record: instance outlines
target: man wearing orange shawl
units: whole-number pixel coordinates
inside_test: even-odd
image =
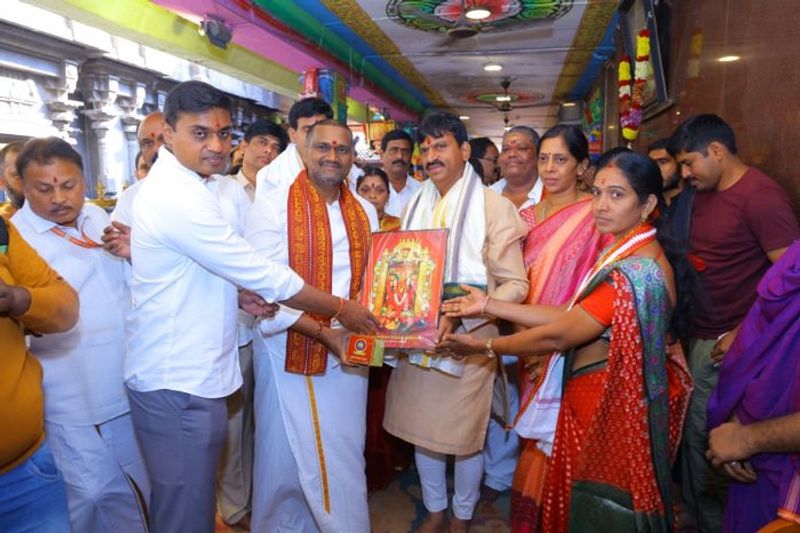
[[[345,332],[327,317],[282,308],[273,318],[260,321],[254,331],[255,412],[256,424],[252,524],[253,531],[308,531],[368,533],[369,525],[364,456],[368,367],[343,367],[339,361]],[[305,169],[287,185],[273,189],[269,195],[257,197],[247,221],[247,238],[259,252],[294,269],[309,284],[343,299],[355,299],[361,287],[372,231],[379,229],[376,211],[366,200],[352,194],[343,181],[353,163],[352,135],[347,128],[329,119],[314,125],[307,138]]]

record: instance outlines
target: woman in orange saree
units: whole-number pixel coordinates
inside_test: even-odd
[[[588,165],[588,140],[577,126],[557,125],[549,130],[541,137],[539,145],[539,175],[544,183],[544,199],[538,204],[519,212],[531,229],[523,247],[530,286],[526,304],[558,306],[569,302],[583,277],[596,260],[602,247],[602,238],[595,225],[590,194],[580,194],[578,186],[580,178]],[[512,485],[511,506],[511,523],[513,532],[536,531],[541,509],[541,492],[547,469],[547,457],[537,446],[536,441],[522,438],[521,449]],[[536,393],[537,385],[531,378],[531,373],[521,366],[519,374],[521,399],[520,412],[524,411]]]
[[[501,317],[514,315],[531,329],[509,336],[483,340],[466,335],[446,335],[436,348],[438,352],[457,354],[474,353],[482,347],[490,358],[502,353],[534,358],[556,351],[547,369],[542,390],[557,393],[549,397],[557,406],[557,417],[545,417],[550,427],[536,430],[551,435],[547,473],[541,488],[541,517],[530,529],[552,533],[571,531],[672,532],[670,466],[676,451],[692,381],[676,345],[668,346],[672,308],[685,309],[677,294],[670,260],[678,261],[669,241],[650,224],[657,219],[656,205],[663,205],[660,172],[652,160],[632,152],[615,155],[600,166],[593,190],[595,219],[599,230],[612,235],[614,242],[606,248],[580,284],[568,308],[538,305],[516,306],[488,299],[477,291],[443,304],[446,315],[467,317],[483,313]]]

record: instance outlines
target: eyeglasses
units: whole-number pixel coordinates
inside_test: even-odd
[[[491,158],[483,157],[482,157],[478,159],[480,160],[487,161],[492,163],[493,164],[497,164],[498,160],[498,157]]]

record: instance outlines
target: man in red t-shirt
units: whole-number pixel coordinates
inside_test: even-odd
[[[668,149],[677,159],[682,174],[697,191],[692,208],[689,249],[701,279],[701,293],[696,296],[689,359],[694,385],[684,436],[682,466],[684,498],[701,531],[716,532],[721,529],[723,509],[728,481],[712,468],[704,456],[709,444],[706,424],[706,408],[710,394],[717,384],[719,364],[734,338],[739,324],[755,300],[758,282],[769,268],[800,235],[800,230],[785,192],[770,178],[758,170],[745,164],[738,156],[733,130],[719,116],[706,114],[690,117],[677,128],[670,140]],[[737,463],[730,468],[746,470],[750,465]]]

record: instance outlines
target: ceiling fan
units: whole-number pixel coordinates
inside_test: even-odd
[[[551,102],[538,102],[524,103],[520,101],[516,101],[517,95],[509,92],[510,85],[514,82],[516,78],[510,77],[505,77],[499,82],[503,92],[493,93],[488,93],[483,97],[491,95],[495,98],[491,100],[479,97],[477,102],[469,104],[458,104],[458,107],[470,107],[474,108],[481,107],[491,107],[501,112],[506,113],[516,109],[542,107],[551,105]]]
[[[458,104],[457,107],[480,108],[492,108],[502,113],[504,125],[507,129],[510,125],[510,113],[515,110],[530,108],[546,107],[552,105],[552,102],[546,101],[545,102],[523,103],[514,101],[514,94],[509,92],[510,85],[517,78],[506,77],[501,80],[500,85],[502,89],[502,93],[493,93],[494,100],[482,100],[477,103],[469,104]]]

